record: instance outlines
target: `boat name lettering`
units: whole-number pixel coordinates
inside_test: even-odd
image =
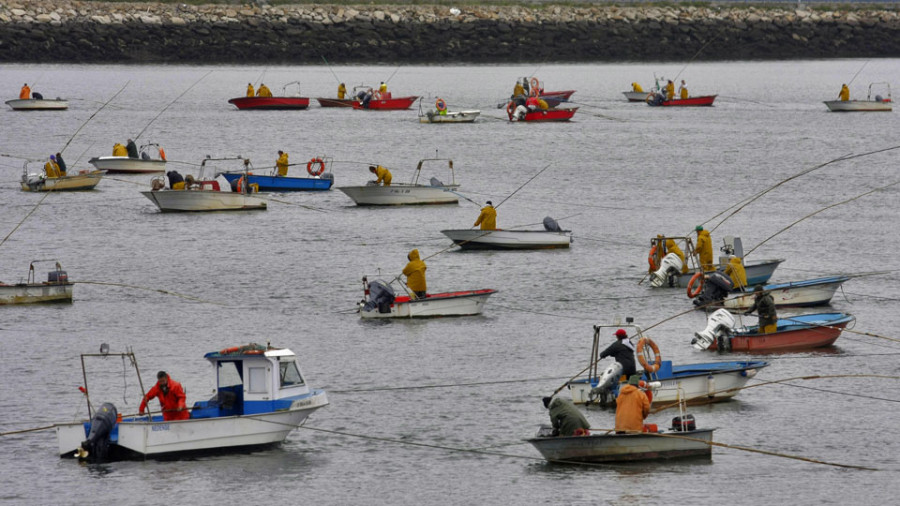
[[[410,189],[398,190],[393,189],[392,188],[391,193],[398,194],[406,194],[410,193]]]
[[[164,424],[153,425],[151,430],[155,432],[158,431],[169,431],[170,429],[170,424]]]
[[[301,407],[308,406],[313,404],[313,400],[311,399],[302,399],[304,400],[299,400],[294,402],[294,407]]]

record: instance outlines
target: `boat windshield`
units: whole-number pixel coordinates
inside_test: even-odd
[[[298,367],[295,361],[284,361],[280,363],[280,388],[286,388],[296,386],[303,385],[304,381],[301,375]]]
[[[231,361],[220,361],[217,368],[218,384],[218,388],[229,387],[242,384],[241,372],[238,366],[239,362]]]

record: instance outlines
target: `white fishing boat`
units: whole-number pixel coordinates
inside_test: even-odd
[[[150,143],[141,146],[139,150],[140,154],[139,158],[133,158],[126,156],[104,156],[91,158],[88,162],[98,169],[105,170],[109,173],[136,174],[147,173],[157,173],[164,172],[166,167],[166,162],[164,150],[157,143]],[[155,148],[156,152],[156,157],[150,154],[152,150],[149,148]]]
[[[888,82],[870,83],[868,90],[867,98],[864,100],[850,100],[844,101],[838,100],[826,101],[824,102],[830,111],[837,112],[872,112],[881,111],[888,112],[892,111],[892,100],[890,86]],[[883,87],[885,95],[877,93],[873,96],[873,86]]]
[[[43,261],[35,260],[30,263],[27,277],[25,282],[9,284],[0,281],[0,305],[25,304],[52,302],[72,302],[74,284],[68,281],[67,272],[63,271],[58,261],[55,262],[55,269],[48,272],[47,282],[36,282],[34,264]]]
[[[460,187],[455,182],[455,177],[452,159],[423,159],[419,161],[410,183],[393,183],[389,186],[378,185],[373,182],[363,186],[346,186],[336,188],[348,196],[358,205],[417,205],[440,204],[457,204],[459,199],[455,192]],[[447,185],[435,177],[431,177],[429,185],[418,183],[424,163],[434,161],[447,162],[450,171],[451,183]]]
[[[485,289],[435,293],[429,293],[423,298],[418,298],[408,291],[403,283],[399,284],[407,291],[407,295],[395,296],[391,284],[383,281],[368,281],[367,277],[363,277],[364,297],[358,305],[360,317],[364,319],[393,318],[410,318],[456,316],[465,316],[481,314],[488,298],[498,291],[491,289]]]
[[[480,114],[481,110],[449,111],[447,104],[443,99],[437,98],[435,102],[435,110],[423,111],[422,104],[422,100],[420,97],[419,102],[419,123],[471,123],[475,121]]]
[[[39,172],[28,172],[28,162],[25,162],[22,177],[20,183],[23,191],[39,192],[48,191],[82,191],[94,189],[99,183],[105,173],[103,170],[96,170],[90,171],[86,170],[74,171],[69,171],[66,176],[54,177],[48,177],[43,167]]]
[[[152,411],[153,400],[149,416],[120,415],[114,405],[105,403],[95,410],[91,403],[90,388],[86,383],[82,388],[88,405],[88,419],[56,424],[59,456],[98,461],[137,457],[142,458],[253,447],[280,443],[315,411],[328,405],[326,393],[307,384],[294,353],[286,348],[277,348],[267,345],[251,344],[208,353],[204,357],[212,365],[214,393],[211,399],[193,403],[189,419],[173,420]],[[89,381],[84,359],[96,358],[123,357],[122,362],[132,364],[144,394],[136,359],[133,353],[109,353],[107,345],[102,345],[100,354],[81,354],[81,360],[84,380]]]
[[[645,92],[627,91],[623,92],[623,93],[629,102],[645,102],[654,92]]]
[[[571,241],[571,232],[563,230],[499,230],[457,229],[450,229],[440,231],[449,238],[462,249],[479,249],[522,250],[569,248]]]
[[[7,100],[6,104],[10,106],[13,110],[20,111],[49,110],[66,110],[68,107],[68,101],[60,98],[53,99],[33,98],[28,99],[17,99]]]
[[[622,462],[644,460],[662,460],[693,457],[710,457],[712,437],[715,429],[674,430],[658,432],[617,434],[617,433],[592,434],[583,436],[552,436],[552,428],[543,425],[535,437],[527,440],[537,449],[547,461],[563,463],[587,463]]]
[[[804,307],[824,305],[828,304],[837,290],[846,281],[851,278],[844,276],[831,276],[801,281],[764,285],[763,289],[769,292],[773,297],[776,307]],[[715,306],[733,310],[742,311],[748,309],[754,304],[755,298],[753,292],[731,296]]]
[[[208,168],[216,173],[216,167],[207,167],[207,162],[215,162],[241,160],[246,168],[250,162],[240,157],[214,158],[208,157],[201,162],[199,177],[195,179],[191,176],[185,177],[185,189],[171,189],[172,181],[168,175],[154,177],[151,181],[151,191],[140,192],[155,204],[163,212],[212,211],[243,210],[266,210],[268,200],[257,193],[250,193],[251,186],[238,182],[238,187],[243,191],[232,191],[232,186],[224,176],[220,175],[214,179],[204,179],[204,171]]]

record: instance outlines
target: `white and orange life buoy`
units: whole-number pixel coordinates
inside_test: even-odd
[[[656,261],[656,257],[657,245],[653,245],[649,251],[648,260],[649,266],[651,271],[656,271],[658,268]]]
[[[660,368],[662,358],[658,347],[652,339],[643,336],[638,342],[636,349],[638,360],[641,365],[648,374],[657,372]],[[653,353],[653,357],[652,364],[648,359],[649,352],[644,349],[649,348]]]
[[[535,77],[530,78],[530,96],[539,96],[540,92],[540,81]]]
[[[687,289],[687,296],[690,298],[694,298],[700,294],[702,290],[704,283],[704,278],[702,272],[696,272],[691,278],[688,284]]]
[[[315,157],[310,159],[307,165],[307,170],[308,174],[315,177],[320,176],[324,172],[325,168],[325,164],[322,158]],[[317,166],[319,168],[313,168]]]
[[[441,98],[437,98],[435,102],[435,107],[437,111],[442,112],[448,109],[445,101]]]

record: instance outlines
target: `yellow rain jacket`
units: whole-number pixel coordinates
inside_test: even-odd
[[[340,99],[345,99],[346,95],[346,91],[347,91],[345,86],[342,82],[338,87],[337,94],[337,98]]]
[[[283,152],[276,162],[277,172],[278,176],[287,176],[288,172],[288,153]]]
[[[675,87],[674,83],[670,81],[665,87],[666,97],[667,100],[671,100],[674,99],[675,91]]]
[[[696,248],[699,258],[702,270],[706,272],[715,270],[715,266],[713,264],[713,252],[712,243],[709,231],[705,230],[700,230],[698,233]]]
[[[387,87],[386,83],[381,82],[383,83],[380,84],[379,91],[383,96],[386,92],[387,94]]]
[[[473,226],[477,226],[480,225],[480,230],[496,230],[496,223],[497,213],[494,207],[489,205],[481,209],[481,212]]]
[[[524,88],[520,82],[516,82],[513,93],[514,96],[524,96],[525,92]]]
[[[425,262],[421,260],[417,249],[412,249],[408,255],[409,262],[404,268],[402,272],[407,278],[407,285],[409,289],[415,292],[422,292],[427,291],[425,272],[427,268]]]
[[[56,162],[52,161],[47,161],[44,167],[45,173],[47,178],[59,178],[61,175],[59,167]]]
[[[742,288],[747,286],[747,278],[745,270],[742,264],[742,260],[736,256],[732,256],[730,259],[728,264],[723,272],[731,278],[734,288]]]
[[[255,95],[255,93],[253,85],[248,83],[248,85],[246,93],[246,97],[254,97]]]
[[[541,110],[548,110],[549,108],[549,104],[543,99],[539,98],[538,101],[538,105]]]
[[[122,156],[127,157],[128,153],[126,147],[120,143],[116,143],[113,148],[113,156]]]
[[[622,387],[616,401],[615,431],[631,431],[642,432],[644,419],[648,416],[650,409],[650,403],[646,394],[634,385],[629,384]]]
[[[842,87],[839,94],[839,97],[841,101],[849,101],[850,92],[848,87],[845,83]]]
[[[643,89],[637,82],[633,82],[632,85],[633,91],[641,93],[645,91]]]
[[[686,273],[689,271],[685,256],[682,250],[677,246],[676,242],[672,239],[666,239],[666,249],[668,253],[675,253],[679,257],[682,262],[682,273]]]
[[[257,92],[257,96],[260,97],[273,97],[272,93],[266,85],[262,84],[261,84]]]
[[[376,184],[381,183],[385,186],[390,186],[392,178],[392,176],[389,170],[382,166],[378,165],[375,173],[377,177]]]

